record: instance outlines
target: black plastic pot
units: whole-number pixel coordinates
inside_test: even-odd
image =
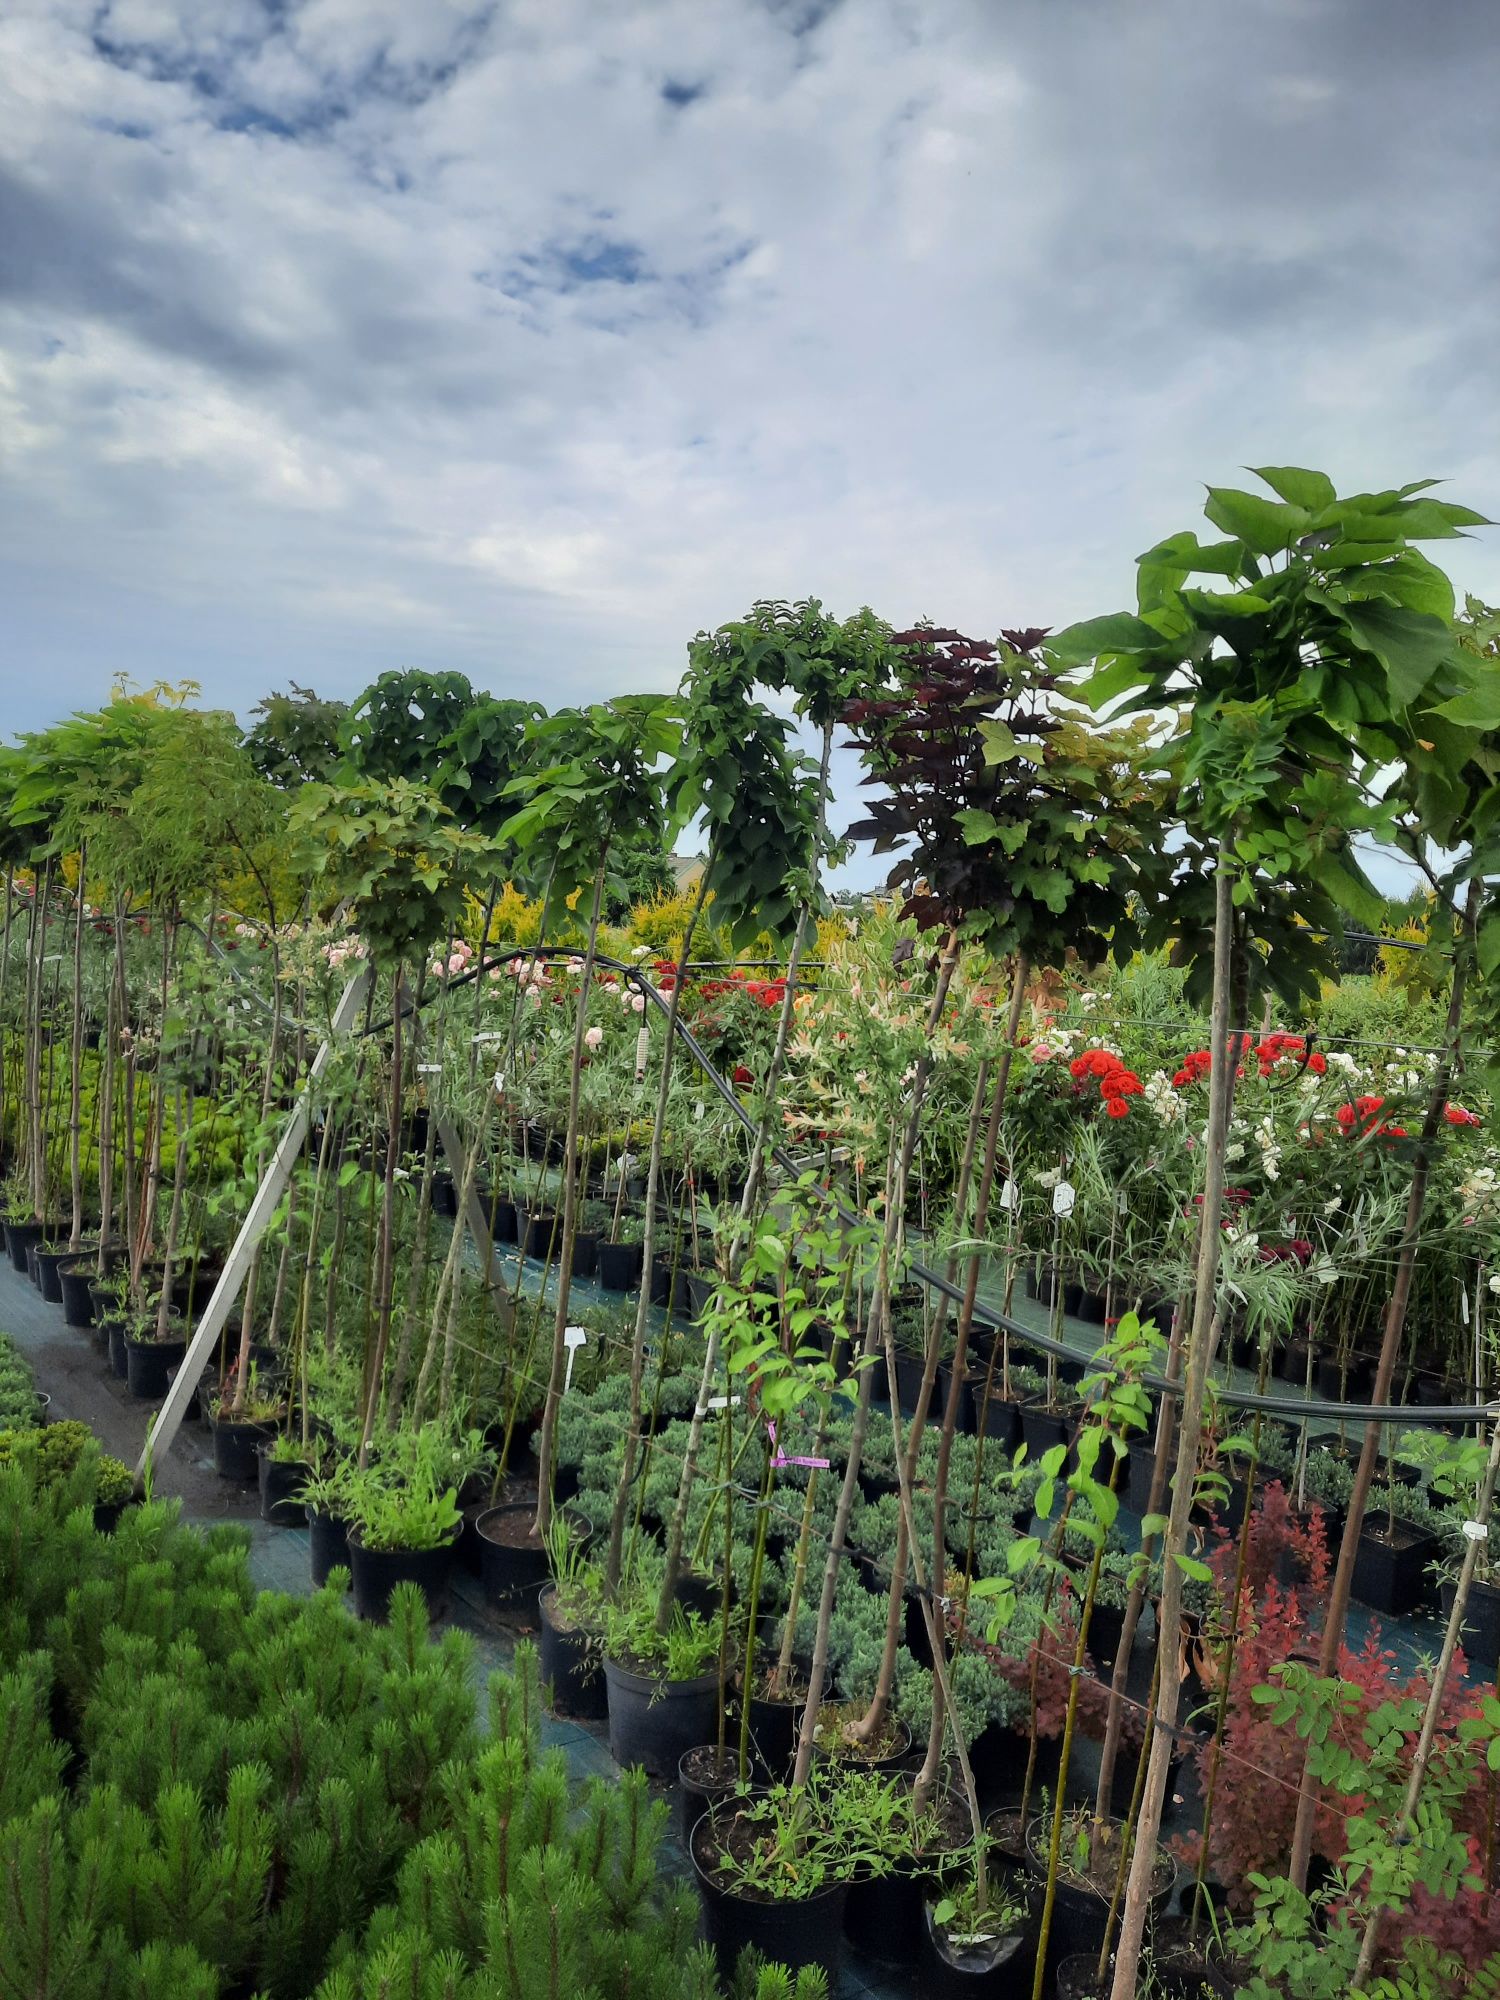
[[[357,1529],[348,1530],[348,1549],[356,1613],[370,1622],[386,1622],[391,1596],[399,1582],[414,1582],[421,1588],[431,1619],[442,1618],[448,1606],[454,1543],[450,1542],[428,1549],[370,1550],[363,1545]]]
[[[335,1567],[349,1568],[348,1523],[334,1516],[317,1512],[310,1506],[303,1509],[309,1532],[312,1582],[315,1588],[322,1588]]]
[[[794,1972],[810,1965],[823,1968],[832,1989],[836,1984],[842,1956],[842,1928],[847,1885],[839,1882],[803,1900],[754,1901],[719,1885],[711,1836],[711,1815],[705,1814],[693,1829],[689,1847],[703,1905],[704,1934],[714,1950],[722,1975],[729,1976],[745,1946],[753,1946],[769,1960],[779,1961]]]
[[[824,1748],[821,1739],[814,1753],[826,1766],[843,1763],[849,1769],[890,1774],[902,1769],[911,1755],[912,1747],[911,1731],[906,1724],[898,1721],[896,1725],[897,1737],[895,1746],[886,1756],[876,1759],[852,1758],[844,1759],[836,1749]]]
[[[125,1340],[127,1363],[127,1382],[131,1394],[141,1399],[156,1400],[165,1397],[171,1381],[171,1373],[185,1359],[186,1339],[152,1340],[127,1336]]]
[[[1500,1662],[1500,1586],[1474,1578],[1471,1582],[1465,1609],[1461,1640],[1466,1657],[1471,1665],[1482,1665],[1493,1670]],[[1451,1580],[1440,1585],[1441,1608],[1445,1619],[1450,1617],[1456,1594],[1456,1586]]]
[[[46,1227],[38,1221],[6,1221],[3,1225],[6,1250],[15,1269],[24,1274],[27,1270],[27,1253],[29,1248],[42,1239]]]
[[[307,1524],[307,1508],[299,1496],[301,1488],[312,1470],[305,1462],[281,1460],[272,1458],[270,1442],[257,1444],[256,1451],[261,1518],[272,1526],[301,1527]]]
[[[1029,1924],[1009,1935],[959,1943],[933,1921],[933,1905],[924,1897],[922,1911],[924,1953],[917,1970],[916,2000],[990,2000],[1029,1988],[1035,1957],[1035,1941]]]
[[[583,1632],[556,1624],[556,1596],[550,1585],[542,1590],[538,1599],[538,1655],[541,1680],[552,1690],[552,1706],[556,1714],[584,1720],[603,1720],[607,1713],[607,1689],[597,1648]]]
[[[1436,1537],[1397,1516],[1392,1540],[1385,1537],[1386,1516],[1377,1511],[1364,1523],[1357,1546],[1351,1594],[1356,1602],[1390,1617],[1407,1616],[1427,1602],[1428,1590],[1425,1572],[1438,1547]]]
[[[561,1225],[557,1211],[538,1209],[527,1209],[524,1251],[527,1256],[538,1261],[546,1261],[552,1258],[560,1247]]]
[[[709,1759],[716,1763],[716,1745],[693,1746],[679,1758],[677,1780],[678,1792],[677,1807],[679,1835],[686,1845],[699,1819],[719,1806],[733,1793],[738,1782],[737,1748],[731,1743],[725,1750],[722,1767],[714,1768]],[[707,1770],[696,1768],[700,1761],[709,1766]],[[708,1758],[700,1758],[703,1751],[709,1752]]]
[[[507,1197],[499,1197],[487,1208],[492,1240],[497,1243],[513,1244],[517,1242],[517,1211],[515,1202]]]
[[[687,1271],[680,1261],[680,1256],[669,1251],[655,1254],[653,1260],[651,1298],[653,1303],[669,1312],[690,1312],[690,1307]]]
[[[618,1292],[629,1291],[639,1284],[642,1272],[642,1246],[638,1243],[611,1243],[600,1241],[597,1254],[597,1275],[602,1288]]]
[[[276,1436],[277,1426],[271,1422],[238,1420],[214,1416],[210,1421],[215,1469],[221,1477],[248,1484],[258,1482],[257,1446]]]
[[[686,1274],[688,1305],[694,1319],[701,1320],[708,1310],[718,1284],[717,1275],[710,1271],[693,1270]]]
[[[575,1231],[571,1268],[572,1275],[579,1277],[592,1277],[596,1275],[600,1234],[596,1231]]]
[[[58,1270],[59,1293],[65,1324],[72,1327],[84,1328],[92,1326],[95,1317],[92,1295],[92,1258],[82,1258],[74,1266],[62,1261]]]
[[[1056,1883],[1048,1953],[1049,1964],[1053,1967],[1070,1955],[1100,1951],[1105,1932],[1111,1898],[1085,1885],[1066,1880],[1060,1871]],[[1045,1884],[1051,1829],[1051,1814],[1034,1817],[1027,1830],[1026,1855],[1027,1867],[1039,1883]],[[1177,1867],[1170,1857],[1161,1852],[1157,1863],[1162,1883],[1150,1896],[1151,1909],[1158,1914],[1166,1908],[1176,1884]]]
[[[39,1287],[39,1274],[37,1260],[39,1253],[38,1241],[31,1241],[25,1247],[24,1256],[25,1274],[34,1287]]]
[[[1125,1607],[1095,1602],[1091,1612],[1087,1648],[1098,1666],[1105,1668],[1113,1667],[1124,1631]]]
[[[1070,1440],[1073,1425],[1067,1416],[1046,1410],[1040,1403],[1027,1402],[1022,1404],[1019,1412],[1022,1435],[1028,1449],[1028,1460],[1034,1464],[1045,1451]]]
[[[535,1501],[498,1505],[483,1512],[474,1523],[480,1550],[480,1578],[487,1598],[492,1602],[510,1605],[536,1616],[538,1596],[549,1580],[547,1547],[538,1541],[514,1544],[494,1538],[502,1523],[529,1521],[536,1513]],[[592,1532],[592,1523],[570,1511],[567,1518],[575,1541],[586,1541]]]
[[[803,1700],[775,1700],[753,1695],[749,1702],[749,1725],[751,1748],[759,1768],[776,1783],[786,1780],[794,1757],[798,1729],[804,1706]]]
[[[62,1304],[62,1297],[60,1278],[60,1266],[72,1254],[67,1250],[38,1250],[34,1253],[38,1287],[44,1300],[53,1304]]]
[[[917,1408],[924,1371],[924,1356],[918,1351],[908,1348],[897,1348],[895,1353],[897,1390],[902,1415],[913,1418]],[[876,1380],[878,1389],[888,1389],[888,1381],[878,1374]]]
[[[668,1682],[653,1674],[643,1674],[607,1658],[603,1662],[607,1693],[609,1751],[618,1765],[641,1764],[649,1775],[668,1781],[675,1778],[681,1754],[717,1733],[718,1672],[710,1672],[686,1681]]]
[[[108,1352],[111,1369],[118,1379],[126,1380],[128,1376],[128,1342],[125,1322],[121,1319],[110,1320],[108,1328]]]

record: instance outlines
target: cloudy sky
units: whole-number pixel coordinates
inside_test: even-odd
[[[0,728],[27,728],[106,693],[111,674],[199,678],[208,697],[241,709],[290,680],[345,694],[392,665],[462,668],[484,687],[562,702],[677,680],[686,638],[764,596],[802,596],[975,630],[1061,621],[1129,601],[1134,555],[1198,514],[1203,481],[1233,482],[1245,462],[1315,463],[1348,487],[1446,475],[1450,494],[1500,517],[1496,368],[1500,19],[1483,0],[447,0],[5,0],[0,29]],[[1500,599],[1500,533],[1443,551],[1460,583]]]

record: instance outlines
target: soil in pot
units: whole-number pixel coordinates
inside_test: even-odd
[[[554,1714],[583,1720],[603,1720],[607,1713],[607,1690],[597,1645],[582,1626],[571,1622],[559,1608],[555,1590],[548,1585],[538,1597],[538,1652],[540,1677],[550,1690]]]
[[[348,1523],[337,1517],[308,1507],[304,1511],[309,1533],[312,1583],[315,1588],[322,1589],[335,1566],[349,1570]]]
[[[142,1339],[126,1335],[127,1383],[131,1394],[141,1399],[158,1400],[166,1396],[173,1373],[186,1356],[186,1338]]]
[[[548,1551],[534,1532],[536,1503],[520,1502],[489,1508],[474,1523],[480,1549],[480,1576],[487,1597],[494,1603],[510,1606],[535,1619],[538,1595],[549,1579]],[[573,1510],[566,1510],[569,1526],[576,1543],[586,1542],[592,1532],[592,1524]]]
[[[1073,1953],[1097,1953],[1102,1943],[1118,1874],[1120,1824],[1089,1820],[1090,1836],[1086,1856],[1074,1852],[1065,1821],[1047,1959],[1054,1966]],[[1051,1832],[1051,1813],[1034,1817],[1027,1829],[1027,1866],[1038,1881],[1045,1884]],[[1170,1856],[1159,1851],[1152,1879],[1151,1904],[1155,1911],[1163,1909],[1177,1881],[1177,1866]]]
[[[356,1529],[349,1529],[348,1546],[356,1614],[371,1622],[386,1622],[391,1596],[399,1582],[415,1582],[424,1594],[430,1619],[439,1620],[447,1610],[454,1546],[452,1541],[433,1548],[376,1550],[365,1547]]]
[[[617,1765],[639,1764],[652,1776],[667,1782],[675,1778],[682,1753],[717,1735],[718,1677],[716,1670],[685,1681],[669,1682],[631,1662],[606,1659],[603,1664],[607,1690],[609,1748]]]
[[[868,1745],[856,1740],[851,1733],[867,1712],[867,1703],[855,1701],[847,1703],[824,1703],[819,1710],[816,1751],[820,1757],[840,1760],[867,1770],[893,1772],[902,1769],[912,1750],[911,1733],[907,1725],[889,1714],[876,1737]]]
[[[692,1747],[682,1754],[678,1766],[678,1822],[681,1839],[686,1843],[699,1819],[720,1805],[734,1792],[739,1782],[737,1752],[728,1744],[722,1754],[715,1743]]]
[[[268,1442],[256,1446],[261,1518],[272,1526],[301,1527],[307,1524],[307,1509],[299,1496],[301,1488],[311,1472],[311,1467],[303,1461],[273,1458]]]
[[[1195,1935],[1185,1918],[1161,1918],[1153,1927],[1151,1943],[1153,1970],[1157,1986],[1167,2000],[1226,2000],[1250,1978],[1253,1968],[1246,1963],[1221,1958],[1214,1949],[1212,1928],[1205,1926]]]
[[[717,1819],[705,1813],[693,1829],[689,1847],[703,1903],[705,1933],[714,1950],[722,1974],[728,1975],[748,1945],[795,1971],[807,1966],[821,1967],[835,1987],[842,1956],[842,1920],[848,1885],[835,1882],[812,1897],[774,1901],[754,1898],[731,1887],[719,1866],[721,1856],[746,1850],[756,1834],[732,1812]]]
[[[1113,1974],[1113,1959],[1102,1982],[1098,1977],[1096,1952],[1066,1956],[1057,1966],[1054,1978],[1054,1989],[1058,2000],[1108,2000]]]

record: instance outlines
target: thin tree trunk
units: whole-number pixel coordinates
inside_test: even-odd
[[[76,1252],[81,1244],[83,1230],[81,1076],[83,1046],[82,973],[84,922],[84,895],[87,847],[86,841],[80,846],[72,975],[71,1081],[69,1127],[69,1153],[71,1220],[68,1248]]]
[[[399,965],[393,983],[392,1014],[392,1065],[377,1260],[377,1314],[373,1350],[368,1359],[369,1370],[358,1462],[361,1469],[366,1466],[380,1393],[392,1313],[394,1274],[394,1192],[397,1156],[399,1151],[404,1059],[403,1036],[403,981]]]
[[[639,1294],[632,1340],[629,1405],[610,1524],[605,1564],[605,1584],[612,1593],[617,1589],[622,1568],[625,1520],[641,1447],[641,1417],[650,1293],[649,1275],[654,1252],[659,1190],[680,1000],[694,934],[707,898],[716,855],[711,851],[699,882],[698,891],[684,931],[669,997],[660,1075],[646,1179],[642,1248],[643,1280]]]
[[[1186,1553],[1197,1456],[1205,1404],[1220,1253],[1219,1217],[1222,1209],[1227,1131],[1233,1098],[1233,1065],[1229,1016],[1233,952],[1232,862],[1227,838],[1220,843],[1215,878],[1215,935],[1211,1049],[1221,1088],[1211,1090],[1193,1320],[1187,1346],[1185,1385],[1171,1503],[1164,1541],[1159,1646],[1176,1644],[1181,1620],[1182,1574],[1176,1559]],[[1152,1740],[1120,1930],[1111,2000],[1134,2000],[1180,1696],[1179,1677],[1163,1672],[1159,1680]]]
[[[1432,1156],[1462,1042],[1462,1012],[1474,931],[1483,894],[1483,883],[1477,879],[1470,883],[1454,960],[1443,1052],[1435,1071],[1415,1157],[1393,1288],[1386,1315],[1372,1399],[1377,1406],[1388,1403],[1413,1285]],[[1334,1673],[1347,1618],[1357,1551],[1382,1433],[1379,1420],[1367,1423],[1347,1512],[1320,1643],[1319,1673],[1326,1678]],[[1317,1812],[1317,1788],[1310,1766],[1310,1756],[1304,1756],[1289,1872],[1292,1883],[1305,1892]]]
[[[589,1007],[596,961],[608,851],[607,843],[596,873],[575,1023],[564,1155],[564,1203],[557,1302],[554,1321],[551,1363],[538,1445],[538,1503],[535,1525],[536,1539],[545,1541],[551,1521],[555,1433],[567,1351],[565,1341],[571,1282],[571,1267],[577,1230],[578,1133],[581,1080]]]

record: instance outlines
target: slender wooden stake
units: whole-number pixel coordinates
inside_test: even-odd
[[[362,970],[350,981],[334,1013],[329,1039],[320,1046],[293,1106],[285,1128],[225,1262],[224,1270],[190,1339],[185,1357],[159,1413],[150,1425],[135,1470],[135,1491],[140,1495],[154,1461],[159,1461],[169,1448],[246,1275],[254,1251],[280,1201],[306,1139],[315,1089],[331,1053],[333,1040],[349,1032],[365,992],[369,972]]]

